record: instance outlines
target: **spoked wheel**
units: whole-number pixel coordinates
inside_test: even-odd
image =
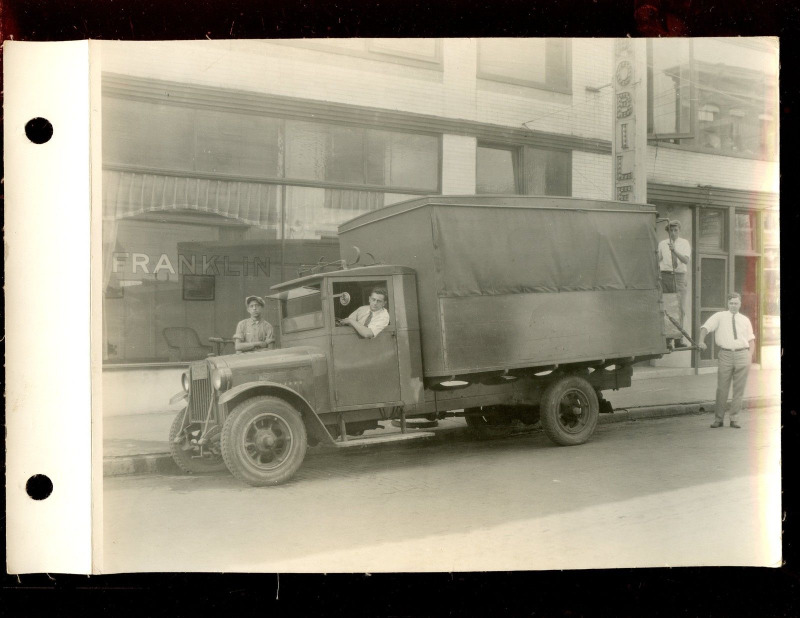
[[[175,444],[174,440],[181,430],[183,426],[185,410],[177,414],[171,426],[169,434],[169,446],[172,457],[178,467],[186,473],[195,474],[218,472],[226,469],[226,465],[218,451],[214,454],[211,446],[206,446],[202,453],[199,447],[187,449],[185,439]]]
[[[541,418],[543,429],[550,439],[557,444],[566,446],[582,444],[587,441],[594,431],[598,422],[599,406],[596,392],[586,379],[575,376],[567,376],[556,381],[546,389],[541,402]]]
[[[226,464],[233,475],[244,482],[254,486],[275,485],[286,481],[296,472],[305,457],[307,442],[306,429],[299,412],[287,402],[277,397],[262,396],[249,399],[236,407],[225,421],[222,433],[222,453]]]
[[[499,413],[499,406],[486,406],[488,407],[471,408],[465,409],[465,420],[468,427],[478,439],[485,440],[505,437],[511,435],[514,430],[514,426],[512,420]]]

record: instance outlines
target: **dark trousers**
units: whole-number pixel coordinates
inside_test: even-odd
[[[662,291],[666,293],[677,293],[679,302],[679,322],[682,328],[684,324],[684,308],[686,292],[686,273],[674,273],[670,271],[660,271]]]

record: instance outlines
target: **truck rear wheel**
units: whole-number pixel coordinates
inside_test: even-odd
[[[212,473],[225,470],[226,466],[221,455],[206,454],[201,457],[199,454],[199,449],[184,450],[185,440],[175,443],[174,440],[181,430],[183,425],[183,417],[185,413],[185,410],[177,414],[171,426],[169,433],[169,446],[172,457],[178,467],[184,472],[192,474]]]
[[[558,445],[569,446],[585,443],[595,430],[598,421],[599,405],[595,390],[586,379],[576,376],[566,376],[551,384],[544,392],[541,402],[541,421],[543,429],[549,438]]]
[[[271,396],[258,396],[247,400],[237,406],[226,420],[222,432],[221,444],[224,461],[231,473],[237,478],[253,486],[275,485],[287,481],[299,468],[305,456],[307,447],[307,433],[300,413],[285,400]]]

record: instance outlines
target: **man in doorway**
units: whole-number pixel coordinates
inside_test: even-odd
[[[246,305],[250,317],[239,322],[234,335],[235,349],[237,353],[254,350],[274,347],[273,326],[262,318],[262,312],[265,306],[265,301],[259,296],[247,296]]]
[[[725,408],[731,384],[733,381],[733,392],[730,410],[730,428],[741,428],[737,421],[747,380],[755,338],[750,320],[739,312],[741,305],[741,296],[737,293],[730,293],[727,300],[728,310],[715,313],[702,325],[698,344],[701,350],[706,350],[705,337],[710,332],[715,332],[715,341],[719,349],[718,362],[718,373],[715,412],[715,421],[711,424],[711,428],[723,427]]]
[[[681,225],[680,220],[670,220],[665,228],[669,235],[667,239],[660,242],[658,246],[658,256],[662,290],[666,293],[677,293],[679,306],[679,323],[683,329],[684,323],[684,309],[687,283],[686,278],[691,257],[691,244],[685,239],[680,237]],[[687,347],[681,337],[675,340],[675,347]]]
[[[347,318],[340,320],[339,324],[352,326],[361,337],[368,338],[374,338],[389,324],[390,318],[386,305],[388,300],[388,293],[385,288],[377,287],[372,289],[369,299],[369,305],[362,306],[357,309]]]

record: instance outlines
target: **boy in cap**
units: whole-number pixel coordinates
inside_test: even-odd
[[[259,349],[274,347],[273,328],[270,323],[261,318],[261,314],[266,302],[259,296],[247,296],[246,305],[250,318],[240,321],[233,336],[235,343],[235,349],[237,353]]]
[[[658,244],[658,256],[662,290],[666,293],[677,293],[679,304],[679,323],[683,328],[684,320],[684,309],[686,290],[686,276],[691,257],[691,244],[685,239],[680,237],[681,225],[680,220],[670,220],[665,228],[670,236]],[[675,339],[675,347],[686,347],[681,339]]]

